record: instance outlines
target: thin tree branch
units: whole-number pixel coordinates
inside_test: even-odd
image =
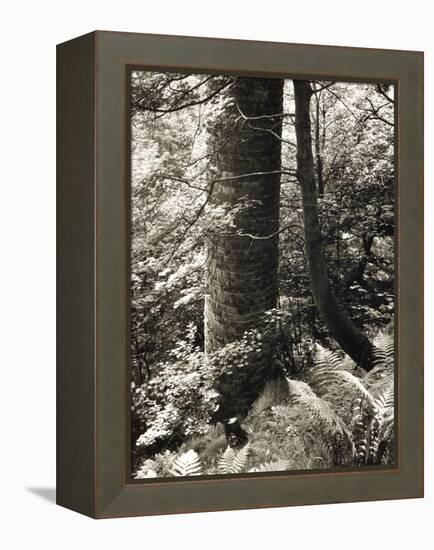
[[[274,237],[287,230],[289,230],[295,228],[302,230],[303,230],[303,227],[299,224],[290,224],[288,225],[283,227],[269,235],[265,236],[261,236],[255,235],[248,233],[237,233],[236,235],[240,237],[247,237],[252,239],[253,240],[268,240]]]
[[[389,103],[394,104],[394,99],[389,96],[384,89],[383,89],[381,84],[377,84],[376,88],[379,94],[383,96]]]
[[[233,84],[233,82],[228,82],[204,98],[194,101],[189,102],[182,105],[178,105],[167,109],[161,109],[149,107],[144,107],[141,103],[143,102],[137,102],[133,106],[133,112],[138,112],[140,111],[145,112],[150,112],[157,113],[161,114],[155,118],[160,118],[166,114],[176,112],[185,109],[185,108],[203,104],[207,102],[220,93],[229,86]]]
[[[320,86],[319,88],[316,87],[316,83],[314,81],[313,94],[316,94],[325,90],[329,88],[337,82],[333,81],[332,81],[328,83],[328,84]]]
[[[240,115],[243,120],[248,122],[254,120],[274,118],[286,116],[285,113],[266,115],[255,117],[249,117],[243,113],[237,102],[236,104],[237,109]],[[274,136],[277,139],[283,143],[290,145],[296,149],[296,144],[293,142],[285,139],[271,129],[269,128],[263,128],[254,126],[249,124],[250,127],[255,130],[267,132]],[[296,116],[294,115],[288,114],[288,116]]]

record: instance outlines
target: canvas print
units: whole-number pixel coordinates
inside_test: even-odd
[[[393,84],[386,82],[361,83],[132,70],[129,76],[131,170],[131,478],[138,480],[178,476],[219,475],[391,467],[396,463],[394,367],[395,97]]]

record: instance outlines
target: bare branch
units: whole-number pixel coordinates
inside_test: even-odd
[[[243,120],[248,122],[252,120],[266,119],[275,118],[286,116],[294,116],[296,115],[282,113],[278,114],[264,115],[256,117],[249,117],[243,113],[238,104],[236,104],[237,109],[240,115]],[[252,124],[249,124],[250,128],[256,130],[270,133],[272,135],[277,139],[283,143],[287,144],[295,148],[296,148],[296,144],[294,142],[284,139],[270,128],[265,128],[253,126]]]
[[[332,81],[327,84],[323,85],[318,88],[316,86],[316,82],[313,83],[313,94],[316,94],[331,87],[332,86],[337,82],[334,81]]]
[[[301,230],[302,232],[303,228],[300,224],[292,224],[285,226],[276,231],[269,235],[265,236],[261,236],[255,235],[248,233],[237,233],[237,236],[243,237],[247,237],[253,240],[267,240],[272,238],[276,236],[285,231],[296,228]]]
[[[379,94],[383,96],[389,103],[394,104],[394,99],[389,96],[386,91],[381,84],[377,84],[376,88]]]
[[[353,111],[340,96],[330,89],[328,89],[328,92],[334,96],[345,108],[351,115],[359,126],[363,127],[362,123],[361,122],[357,116],[355,115]]]
[[[259,172],[247,173],[234,176],[230,176],[225,178],[220,178],[213,180],[214,183],[241,179],[248,177],[279,174],[285,174],[294,175],[294,173],[280,170],[277,170],[273,171]]]
[[[171,107],[164,109],[155,108],[143,106],[143,101],[139,101],[134,104],[132,108],[133,112],[146,112],[146,111],[160,114],[155,118],[159,118],[166,114],[176,112],[185,109],[185,108],[203,104],[207,102],[220,93],[226,88],[232,85],[234,82],[229,81],[222,86],[215,90],[204,98]],[[199,84],[201,85],[213,77],[209,77]],[[191,90],[187,91],[190,92]]]
[[[361,111],[366,112],[370,114],[364,119],[367,120],[372,119],[376,119],[381,121],[389,126],[394,127],[394,123],[388,120],[378,113],[379,111],[385,107],[390,105],[389,103],[385,103],[377,107],[374,104],[370,98],[366,98],[366,100],[369,104],[371,108],[356,107]]]

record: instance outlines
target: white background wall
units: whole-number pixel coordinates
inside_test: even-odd
[[[41,0],[3,3],[1,12],[0,119],[1,158],[0,169],[1,300],[0,471],[0,544],[4,549],[27,548],[69,549],[84,548],[281,548],[362,549],[433,548],[433,387],[431,342],[434,311],[433,294],[433,205],[433,32],[429,1],[361,1],[313,0],[302,2],[281,1],[189,0],[57,1]],[[54,495],[55,473],[55,44],[95,29],[114,30],[337,45],[420,50],[426,51],[426,325],[428,357],[426,363],[426,499],[420,500],[354,504],[113,520],[96,522],[56,506],[34,490],[48,497]]]

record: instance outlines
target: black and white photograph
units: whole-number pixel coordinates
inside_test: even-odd
[[[314,550],[407,550],[420,540],[434,549],[434,407],[429,328],[434,326],[434,215],[434,160],[434,36],[428,3],[416,0],[405,6],[372,0],[362,2],[256,0],[199,5],[197,1],[76,0],[73,5],[25,1],[4,3],[2,42],[2,318],[2,513],[0,548],[59,550],[136,548],[138,544],[168,550],[274,550],[283,544]]]
[[[395,87],[393,82],[346,82],[239,75],[160,72],[133,67],[129,74],[129,122],[131,226],[130,292],[131,478],[139,481],[155,478],[396,467],[394,342],[395,290]]]

